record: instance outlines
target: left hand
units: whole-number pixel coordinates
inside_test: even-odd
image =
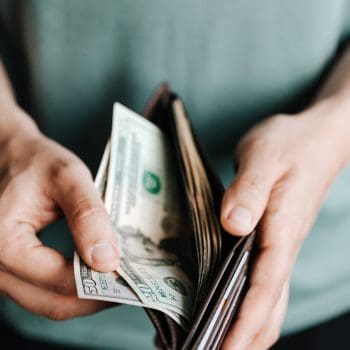
[[[240,309],[237,319],[226,337],[223,348],[237,350],[264,350],[272,346],[279,337],[287,306],[290,277],[298,252],[314,221],[325,197],[334,179],[350,159],[348,139],[344,134],[343,126],[344,118],[336,118],[336,109],[326,102],[318,105],[314,108],[295,116],[283,115],[271,117],[250,131],[239,144],[236,155],[238,170],[237,176],[226,192],[222,202],[221,219],[223,227],[233,235],[248,235],[258,223],[257,238],[258,253],[250,277],[250,287]]]

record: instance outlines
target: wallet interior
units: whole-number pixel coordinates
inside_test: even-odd
[[[178,326],[170,317],[156,310],[145,309],[157,330],[158,340],[162,347],[168,349],[215,349],[220,347],[234,316],[247,283],[248,256],[252,246],[254,234],[244,238],[237,238],[227,234],[221,228],[222,248],[220,263],[216,270],[215,276],[208,287],[206,296],[195,304],[192,321],[187,331]],[[144,113],[144,117],[159,126],[167,136],[175,152],[180,171],[179,175],[183,182],[186,182],[183,160],[181,156],[179,141],[174,120],[172,104],[178,97],[170,91],[168,86],[165,82],[158,89],[151,99]],[[196,149],[204,166],[207,178],[209,182],[214,204],[214,214],[216,218],[220,218],[220,207],[224,189],[209,160],[199,140],[192,129],[192,135],[196,145]],[[193,198],[189,198],[187,193],[187,204],[191,205]]]

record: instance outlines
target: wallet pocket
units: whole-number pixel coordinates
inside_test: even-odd
[[[189,176],[198,177],[198,173],[193,175],[188,169],[191,162],[195,159],[201,164],[199,169],[203,169],[204,177],[208,183],[209,206],[212,210],[205,210],[196,202],[197,198],[190,190],[184,191],[184,195],[189,211],[195,211],[192,206],[196,205],[196,213],[203,216],[203,221],[209,219],[218,225],[216,234],[220,234],[220,257],[212,268],[211,273],[204,283],[205,295],[197,294],[191,321],[187,330],[181,328],[167,316],[158,311],[146,310],[155,326],[162,348],[171,349],[219,349],[236,313],[249,281],[248,274],[248,268],[250,253],[253,243],[254,233],[245,238],[237,238],[224,232],[219,223],[221,200],[224,192],[224,188],[199,139],[196,135],[184,110],[182,110],[184,123],[179,125],[176,120],[174,103],[182,103],[178,96],[171,92],[167,83],[162,83],[154,94],[144,112],[144,116],[162,129],[171,143],[177,159],[179,174],[184,188],[188,187]],[[184,160],[184,146],[182,142],[187,138],[192,146],[193,159],[189,156]],[[192,246],[192,254],[198,256],[198,249],[193,248],[195,244],[193,241]],[[180,133],[185,132],[181,127],[188,128],[186,136],[181,137]],[[197,270],[193,277],[198,285],[198,265]],[[196,225],[192,217],[192,229]],[[201,233],[197,225],[197,235]],[[191,254],[188,250],[185,254]]]

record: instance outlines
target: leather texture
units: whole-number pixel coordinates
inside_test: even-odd
[[[245,238],[235,238],[222,230],[223,247],[222,252],[222,259],[217,272],[216,277],[208,287],[208,293],[194,311],[194,317],[187,332],[182,329],[169,317],[158,311],[147,309],[147,313],[154,325],[157,332],[157,345],[163,349],[180,350],[197,349],[219,349],[228,330],[233,321],[248,285],[249,262],[254,240],[254,232]],[[154,93],[144,111],[144,117],[151,121],[161,128],[169,138],[177,156],[180,174],[185,182],[185,172],[183,168],[172,110],[172,102],[180,97],[171,91],[167,83],[162,83]],[[203,146],[192,128],[192,132],[198,152],[207,174],[214,199],[214,214],[219,218],[221,200],[224,193],[224,189],[207,156]],[[187,198],[189,206],[192,198]]]

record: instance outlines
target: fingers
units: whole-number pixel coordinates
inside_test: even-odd
[[[31,201],[25,202],[25,197],[10,191],[2,195],[0,203],[0,269],[13,274],[33,284],[44,287],[59,293],[67,294],[75,291],[75,287],[72,264],[68,263],[63,255],[53,249],[44,246],[36,236],[37,227],[31,223],[23,219],[19,220],[22,216],[22,212],[19,208],[18,203],[24,204],[25,209],[34,206]]]
[[[264,327],[254,339],[252,343],[248,346],[249,350],[263,350],[268,349],[277,342],[280,336],[281,329],[286,311],[288,303],[289,291],[289,281],[285,283],[283,289],[282,294]]]
[[[262,252],[254,265],[254,269],[251,278],[251,285],[245,297],[240,309],[237,319],[229,333],[226,340],[224,349],[246,349],[263,327],[276,304],[282,292],[282,288],[289,273],[289,262],[285,263],[285,251],[278,251],[274,249],[268,249]]]
[[[55,198],[65,214],[75,242],[77,250],[80,255],[87,264],[96,270],[106,272],[115,270],[119,263],[119,254],[113,227],[102,201],[94,186],[91,176],[87,169],[79,163],[73,162],[62,162],[58,165],[53,177],[56,188],[55,194]]]
[[[108,307],[111,304],[98,301],[83,300],[78,299],[76,295],[62,295],[51,292],[32,285],[21,280],[5,272],[0,272],[0,291],[30,312],[35,313],[54,320],[65,320],[73,317],[91,314]]]
[[[20,231],[17,224],[18,230],[16,234],[8,234],[0,239],[1,248],[0,252],[0,264],[1,270],[11,273],[28,282],[48,289],[60,294],[69,294],[75,292],[75,284],[72,263],[68,263],[63,255],[53,249],[43,246],[42,244],[33,233]]]
[[[260,333],[276,305],[282,293],[284,285],[289,278],[297,253],[298,239],[299,234],[302,229],[304,224],[302,219],[296,220],[295,210],[300,204],[300,195],[291,182],[286,181],[284,185],[278,185],[272,193],[268,208],[259,227],[260,231],[258,236],[260,248],[252,270],[250,283],[250,287],[240,309],[237,320],[230,331],[225,342],[225,349],[246,349],[253,340]]]
[[[223,198],[221,212],[221,222],[225,230],[232,234],[241,236],[249,234],[257,224],[263,214],[270,196],[271,189],[281,173],[280,169],[276,169],[278,165],[274,166],[268,152],[259,152],[257,158],[253,152],[249,157],[244,154],[240,157],[238,172],[237,177],[227,190]]]

